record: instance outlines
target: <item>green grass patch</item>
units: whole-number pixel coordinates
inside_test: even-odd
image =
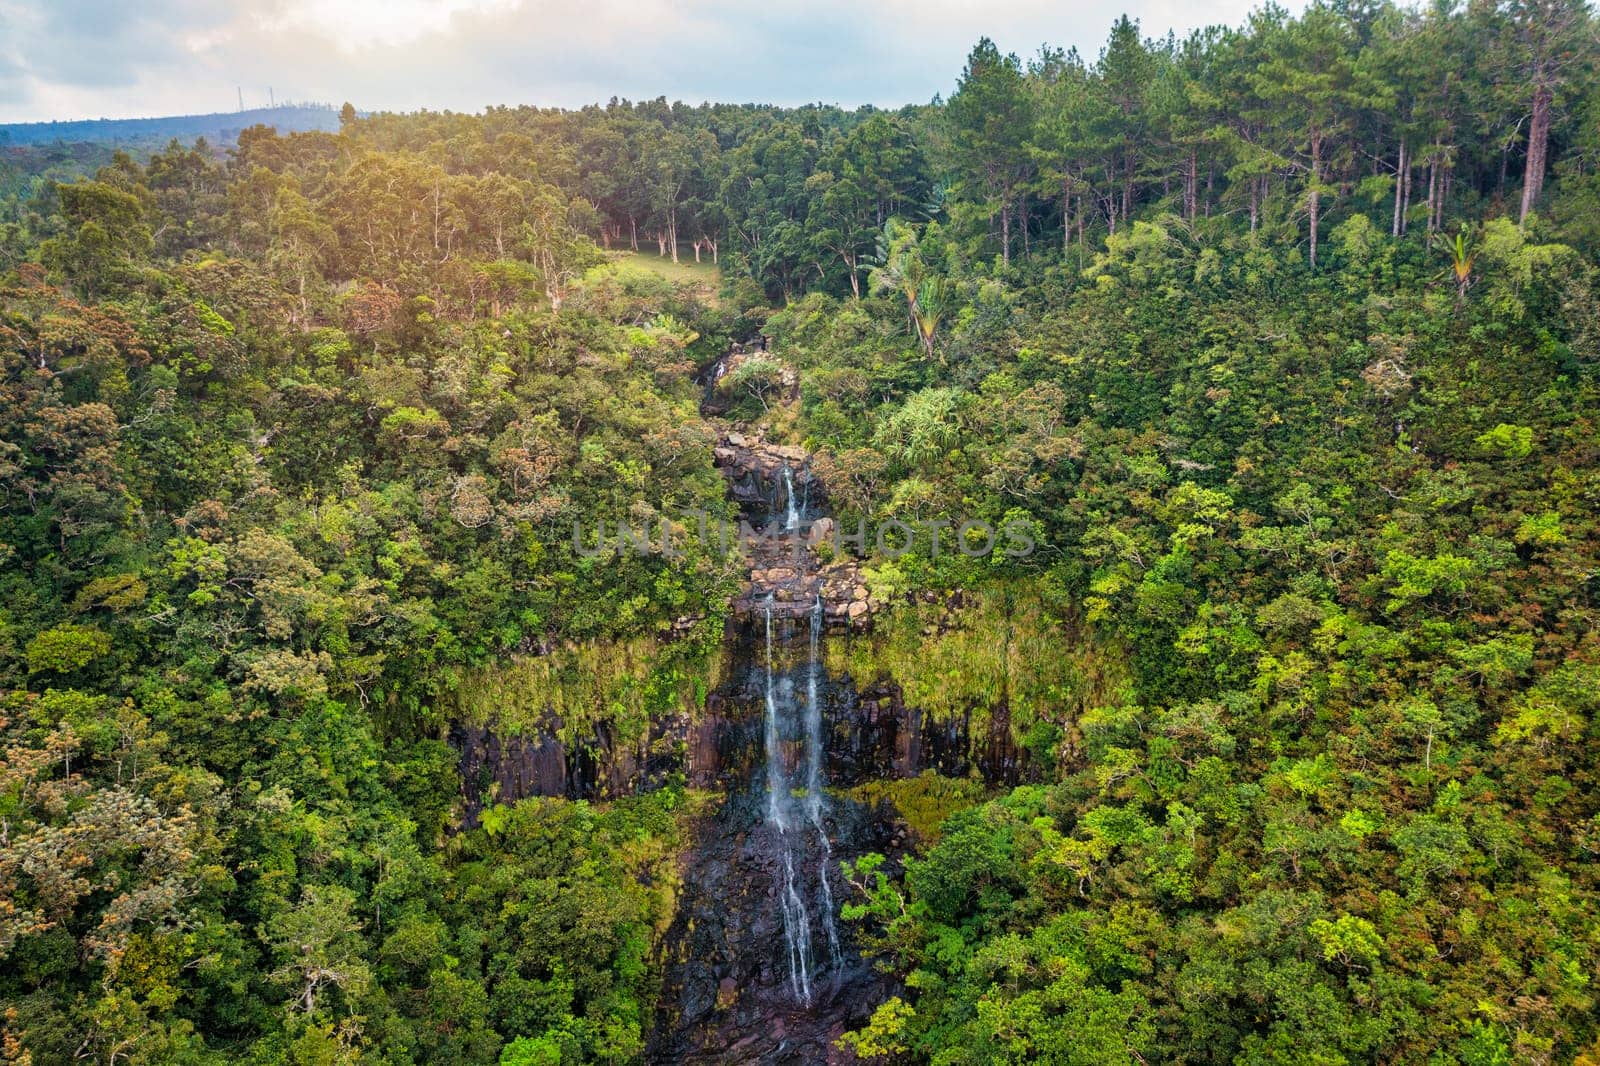
[[[628,251],[610,253],[614,261],[626,267],[642,270],[657,274],[671,281],[679,283],[696,283],[710,286],[713,293],[721,289],[722,279],[720,267],[712,264],[708,257],[698,263],[694,260],[692,248],[680,250],[679,261],[674,263],[671,258],[658,255],[653,249],[636,252]]]

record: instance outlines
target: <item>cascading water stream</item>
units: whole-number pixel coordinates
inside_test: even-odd
[[[796,505],[792,468],[785,463],[783,470],[783,479],[786,501],[785,530],[792,532],[799,528],[802,516]]]
[[[778,834],[784,870],[784,884],[780,891],[780,906],[783,918],[792,990],[808,1007],[811,1003],[812,939],[810,915],[797,883],[793,842],[790,838],[787,811],[792,795],[783,766],[780,708],[773,652],[773,604],[770,596],[765,605],[766,654],[765,667],[765,727],[768,805],[768,821]]]
[[[807,677],[807,702],[805,718],[807,765],[806,794],[806,808],[808,816],[818,835],[822,854],[819,876],[824,911],[823,920],[828,942],[831,963],[836,969],[841,963],[841,953],[834,915],[835,909],[829,877],[833,863],[831,846],[822,817],[824,799],[822,767],[823,757],[821,706],[819,699],[820,641],[823,622],[823,603],[819,593],[811,612]]]
[[[759,524],[764,536],[740,541],[750,573],[727,630],[731,670],[706,703],[704,719],[691,723],[689,756],[692,787],[720,790],[723,797],[715,812],[697,820],[664,958],[663,993],[645,1061],[700,1066],[834,1061],[839,1032],[869,1024],[871,1007],[894,991],[892,983],[860,956],[836,913],[845,892],[838,859],[896,848],[895,825],[872,807],[826,790],[868,772],[853,743],[859,717],[849,678],[831,679],[822,656],[830,625],[859,629],[866,620],[849,613],[862,586],[854,567],[824,560],[804,535],[809,520],[826,512],[826,499],[800,450],[751,439],[736,427],[725,435],[715,454],[743,520]],[[836,730],[852,744],[831,751]],[[710,379],[727,371],[725,365],[711,369]]]

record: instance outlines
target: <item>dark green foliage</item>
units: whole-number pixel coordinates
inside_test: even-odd
[[[1046,49],[1029,65],[980,42],[948,103],[888,112],[617,101],[603,108],[341,116],[337,132],[244,131],[225,159],[204,144],[130,156],[67,146],[9,152],[0,176],[0,1051],[42,1062],[630,1062],[643,1056],[692,793],[492,806],[466,831],[449,718],[514,709],[631,736],[701,698],[738,564],[708,546],[681,558],[584,558],[572,524],[731,514],[693,375],[737,341],[772,340],[724,386],[734,414],[809,450],[837,518],[1027,522],[1036,550],[1024,556],[929,550],[862,563],[874,600],[895,605],[874,635],[827,655],[1028,759],[1022,788],[873,782],[861,795],[899,797],[918,822],[924,853],[852,864],[848,914],[903,985],[846,1044],[880,1059],[937,1062],[1594,1062],[1600,841],[1600,480],[1593,23],[1584,7],[1552,2],[1406,10],[1373,4],[1258,11],[1244,27],[1154,40],[1123,18],[1096,59]],[[645,253],[716,261],[721,294],[607,259],[642,242]]]

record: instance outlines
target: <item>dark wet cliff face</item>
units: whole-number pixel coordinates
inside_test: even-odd
[[[721,807],[699,825],[685,861],[677,915],[664,940],[664,980],[649,1060],[662,1063],[823,1063],[849,1060],[831,1045],[843,1031],[865,1024],[873,1007],[890,993],[884,978],[860,957],[849,925],[838,920],[838,908],[851,891],[840,875],[839,862],[873,851],[891,852],[899,841],[894,817],[809,785],[813,766],[824,789],[831,782],[829,752],[843,733],[835,709],[850,703],[810,656],[809,625],[775,619],[772,670],[767,669],[764,615],[744,620],[733,640],[740,668],[710,703],[717,725],[711,760],[696,769],[697,784],[725,791]],[[818,716],[816,739],[810,741],[806,716],[813,705]]]
[[[845,1030],[863,1025],[885,993],[881,978],[862,957],[838,913],[849,891],[839,863],[892,845],[891,819],[829,791],[836,737],[850,732],[838,712],[855,701],[836,699],[839,690],[822,666],[822,643],[829,628],[871,622],[853,570],[824,572],[807,537],[819,501],[804,454],[728,435],[716,456],[749,524],[763,526],[769,534],[749,546],[750,579],[730,622],[731,681],[709,702],[718,730],[697,753],[715,761],[691,766],[691,782],[724,792],[718,812],[700,825],[685,864],[675,920],[663,941],[663,982],[651,1051],[653,1062],[824,1063],[847,1058],[833,1044]]]

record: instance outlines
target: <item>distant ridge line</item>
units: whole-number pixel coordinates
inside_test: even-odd
[[[201,137],[218,144],[234,144],[240,131],[258,124],[273,126],[281,133],[315,130],[338,131],[340,114],[333,105],[317,103],[295,104],[287,103],[273,107],[203,114],[120,119],[91,119],[0,124],[0,146],[47,145],[57,143],[135,143],[164,142],[175,137],[185,142]]]

